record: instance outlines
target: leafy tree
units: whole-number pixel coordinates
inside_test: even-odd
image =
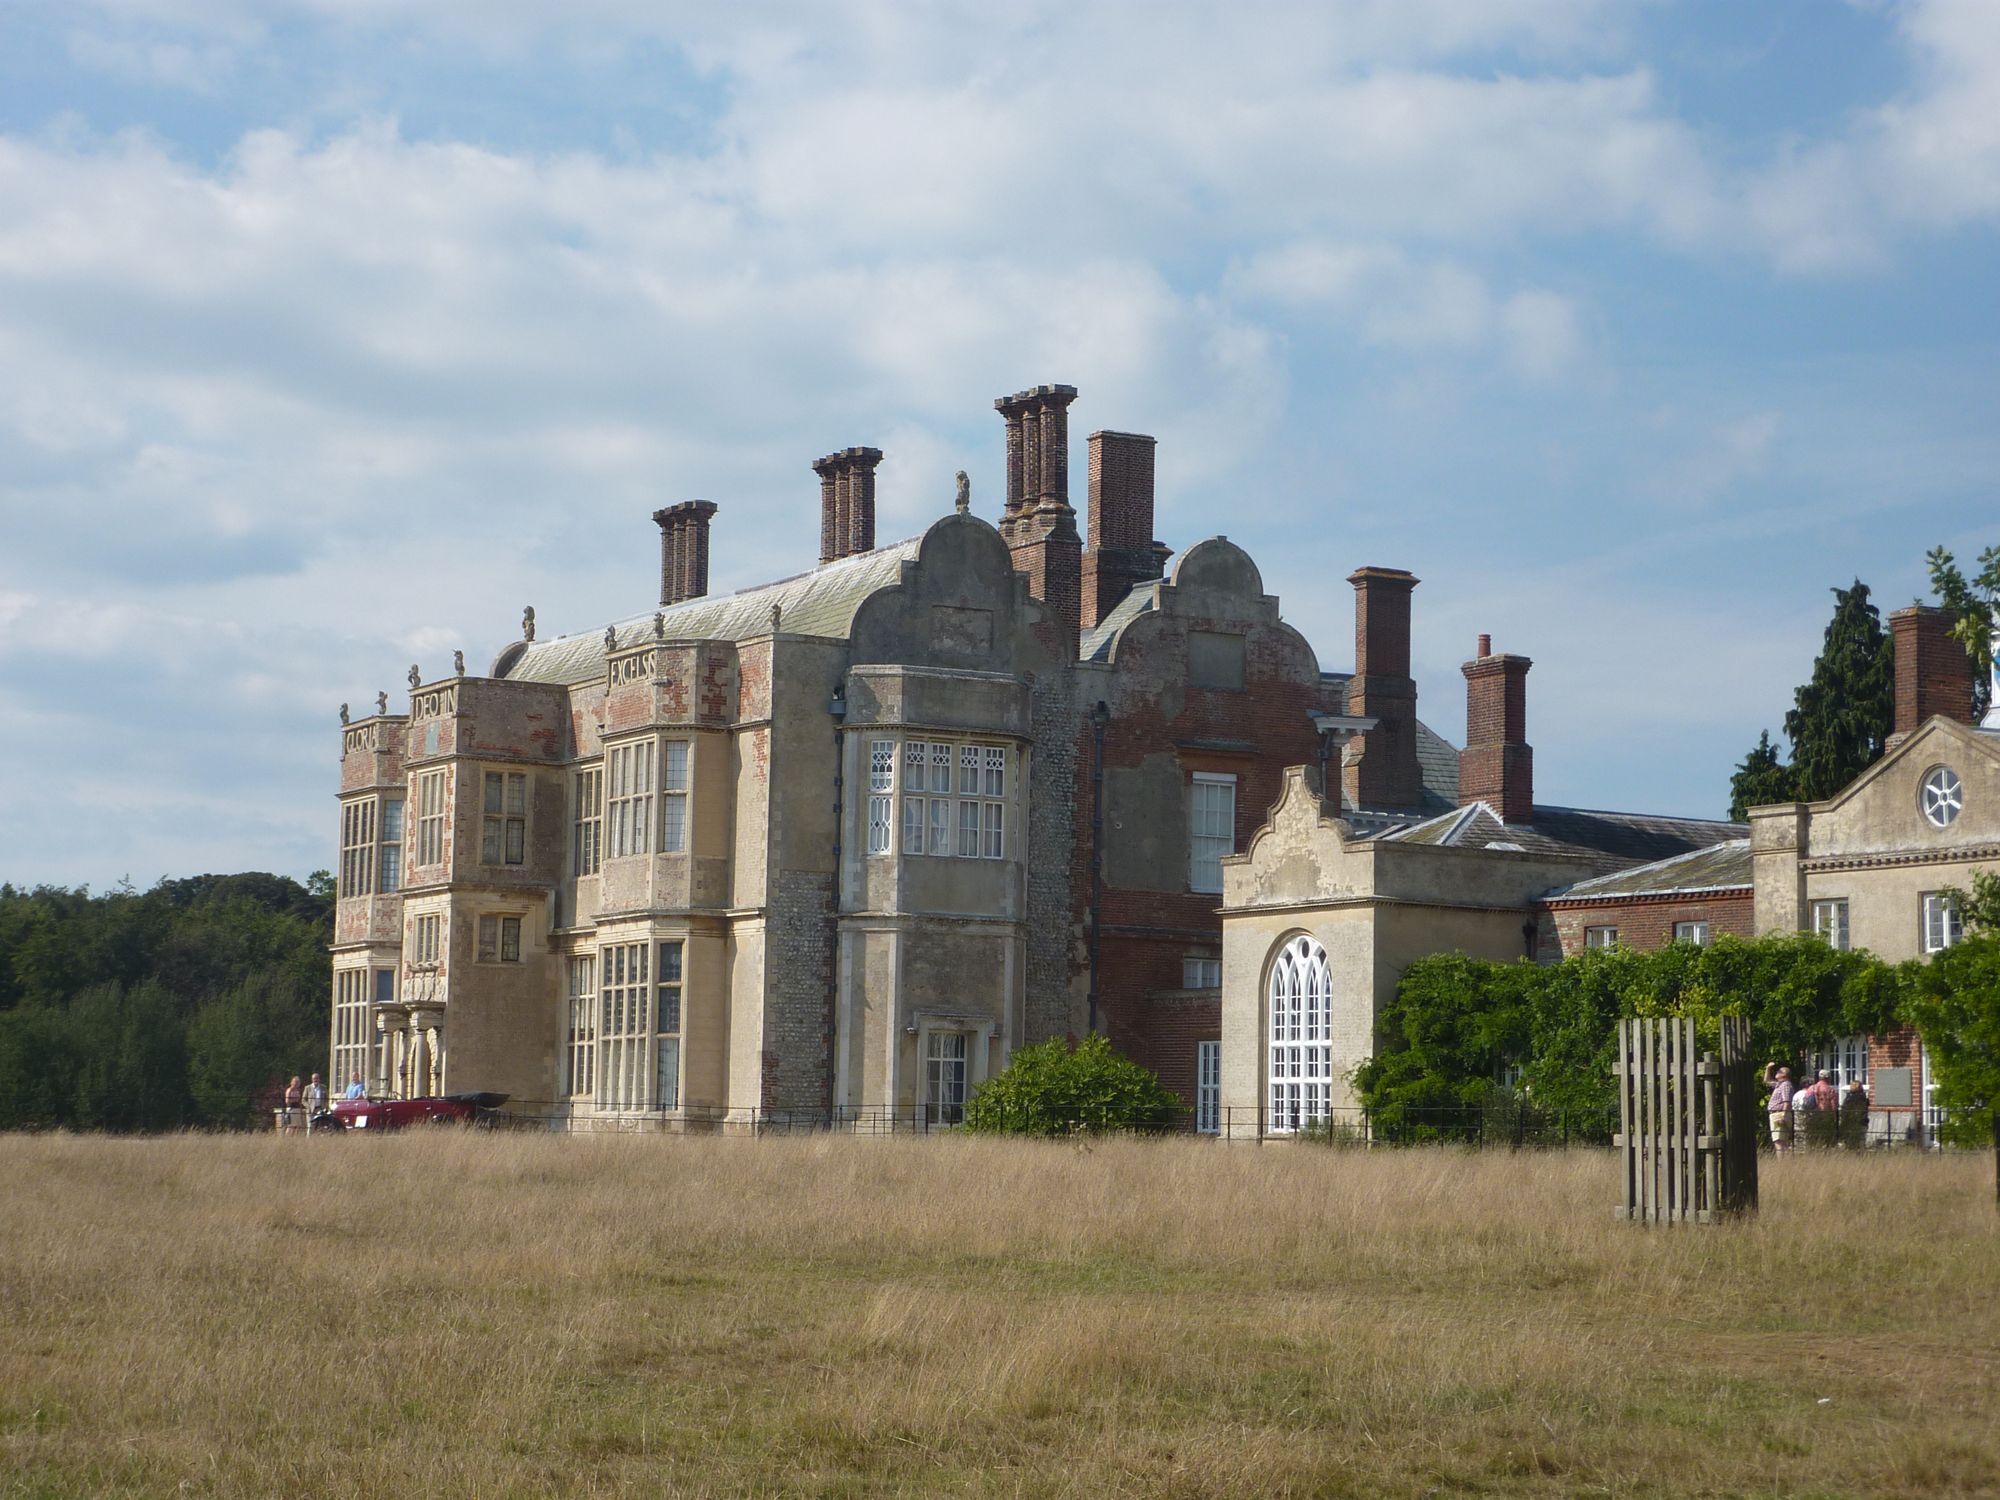
[[[1983,716],[1990,704],[1991,680],[1994,663],[1992,648],[1993,631],[2000,626],[2000,544],[1986,548],[1980,555],[1981,571],[1968,581],[1949,550],[1941,546],[1926,554],[1931,581],[1941,606],[1956,616],[1952,633],[1964,645],[1974,665],[1974,716]]]
[[[239,1124],[250,1119],[250,1097],[273,1077],[324,1067],[332,893],[275,875],[250,873],[165,881],[142,893],[126,884],[98,896],[85,889],[0,887],[0,1128],[52,1126],[152,1131],[188,1123]]]
[[[1906,1013],[1922,1034],[1937,1081],[1937,1101],[1947,1113],[1940,1134],[1948,1140],[1975,1146],[1996,1139],[1996,1112],[2000,1112],[2000,930],[1990,928],[1924,961],[1906,965]]]
[[[2000,933],[2000,874],[1976,870],[1972,876],[1972,889],[1970,893],[1954,888],[1947,888],[1944,893],[1956,906],[1967,930]]]
[[[1423,1124],[1425,1111],[1484,1105],[1507,1065],[1519,1065],[1524,1086],[1538,1108],[1579,1135],[1602,1128],[1615,1104],[1616,1022],[1623,1016],[1688,1016],[1713,1045],[1722,1015],[1748,1016],[1761,1054],[1795,1062],[1832,1036],[1887,1030],[1897,1019],[1902,989],[1897,971],[1862,951],[1837,951],[1813,935],[1797,934],[1748,942],[1725,935],[1710,946],[1676,944],[1649,954],[1621,948],[1587,951],[1554,965],[1502,964],[1451,954],[1431,955],[1410,965],[1378,1024],[1375,1056],[1356,1070],[1354,1082],[1378,1127],[1415,1135],[1449,1133]]]
[[[1767,731],[1762,731],[1758,742],[1739,765],[1730,782],[1731,799],[1728,817],[1739,822],[1745,818],[1749,807],[1796,801],[1796,777],[1791,768],[1783,763]]]
[[[1103,1035],[1090,1035],[1072,1048],[1061,1038],[1015,1051],[1006,1069],[980,1087],[966,1106],[964,1124],[969,1131],[1000,1134],[1057,1135],[1083,1131],[1163,1129],[1175,1122],[1182,1110],[1181,1102],[1149,1070],[1114,1053]]]
[[[1795,779],[1795,795],[1803,800],[1821,800],[1841,790],[1878,757],[1894,726],[1893,651],[1865,584],[1856,579],[1848,590],[1834,589],[1836,605],[1810,680],[1795,691],[1795,708],[1786,715],[1785,732],[1793,747],[1791,766]]]

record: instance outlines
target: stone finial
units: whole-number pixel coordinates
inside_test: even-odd
[[[461,677],[465,675],[465,663],[463,649],[454,650],[453,657],[453,665],[454,675]]]
[[[956,476],[955,510],[959,514],[969,514],[971,497],[969,476],[965,470],[958,470]]]
[[[413,663],[408,669],[407,678],[410,687],[413,691],[421,685],[422,675],[419,666]]]
[[[522,623],[523,640],[532,643],[535,639],[535,611],[532,605],[524,608]]]
[[[652,618],[652,628],[653,638],[657,641],[663,640],[665,634],[663,613],[657,611]]]
[[[378,716],[385,716],[388,712],[388,696],[386,691],[378,692],[376,712]]]
[[[604,645],[607,653],[617,649],[617,635],[615,626],[607,625],[604,635]]]
[[[774,601],[770,608],[769,620],[771,633],[775,635],[780,632],[782,624],[782,605]]]
[[[339,707],[339,717],[340,723],[344,726],[348,725],[350,721],[349,706],[346,702],[342,702]]]

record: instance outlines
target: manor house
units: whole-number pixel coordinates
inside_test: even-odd
[[[1351,671],[1325,671],[1243,550],[1219,535],[1175,551],[1154,538],[1155,439],[1106,429],[1088,437],[1087,542],[1069,498],[1068,386],[1043,385],[1001,399],[1007,486],[997,523],[972,512],[967,486],[922,535],[881,547],[875,537],[876,448],[850,447],[820,458],[818,566],[726,597],[708,596],[710,545],[729,546],[726,513],[698,499],[659,510],[659,602],[552,636],[532,616],[483,672],[411,673],[407,702],[343,724],[330,1067],[381,1096],[489,1090],[558,1121],[679,1124],[766,1119],[946,1124],[1017,1046],[1100,1029],[1214,1121],[1220,1089],[1223,867],[1280,794],[1287,765],[1339,766],[1348,816],[1367,828],[1405,828],[1454,812],[1502,762],[1466,761],[1419,721],[1408,647],[1412,574],[1369,566],[1352,572],[1357,631]],[[1700,833],[1616,855],[1626,863],[1708,836]]]

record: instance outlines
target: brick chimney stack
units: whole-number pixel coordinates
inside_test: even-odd
[[[1089,544],[1082,558],[1082,626],[1094,627],[1138,586],[1161,578],[1170,549],[1154,540],[1154,484],[1156,440],[1150,436],[1102,430],[1089,436],[1087,515]]]
[[[1962,644],[1950,634],[1955,619],[1948,611],[1932,606],[1913,605],[1889,614],[1893,642],[1894,692],[1894,729],[1886,744],[1893,748],[1933,716],[1941,715],[1969,724],[1973,723],[1973,664]]]
[[[1348,803],[1359,810],[1413,811],[1421,807],[1423,788],[1416,747],[1416,687],[1410,675],[1411,592],[1420,580],[1403,570],[1364,566],[1348,577],[1356,592],[1355,674],[1348,684],[1347,713],[1377,718],[1377,726],[1359,738],[1343,772]]]
[[[656,511],[652,517],[661,530],[661,585],[660,606],[664,608],[691,598],[705,597],[708,589],[710,520],[718,508],[712,501],[692,500]]]
[[[884,456],[879,448],[851,447],[817,460],[812,466],[821,479],[821,564],[875,548],[876,467]]]
[[[994,401],[1006,424],[1007,488],[999,530],[1013,555],[1015,570],[1028,576],[1031,594],[1049,607],[1073,654],[1082,621],[1081,546],[1068,493],[1067,440],[1067,408],[1078,394],[1074,386],[1042,385]]]
[[[1459,805],[1485,801],[1508,824],[1533,822],[1532,748],[1526,741],[1525,680],[1533,662],[1524,656],[1491,653],[1490,635],[1479,636],[1479,655],[1461,667],[1467,682],[1467,724],[1465,749],[1460,754]]]

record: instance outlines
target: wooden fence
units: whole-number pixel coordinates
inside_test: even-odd
[[[1626,1018],[1618,1024],[1618,1061],[1623,1197],[1617,1217],[1644,1222],[1712,1222],[1722,1216],[1755,1210],[1757,1196],[1756,1079],[1747,1020],[1722,1019],[1722,1055],[1697,1053],[1694,1021],[1686,1018]]]

